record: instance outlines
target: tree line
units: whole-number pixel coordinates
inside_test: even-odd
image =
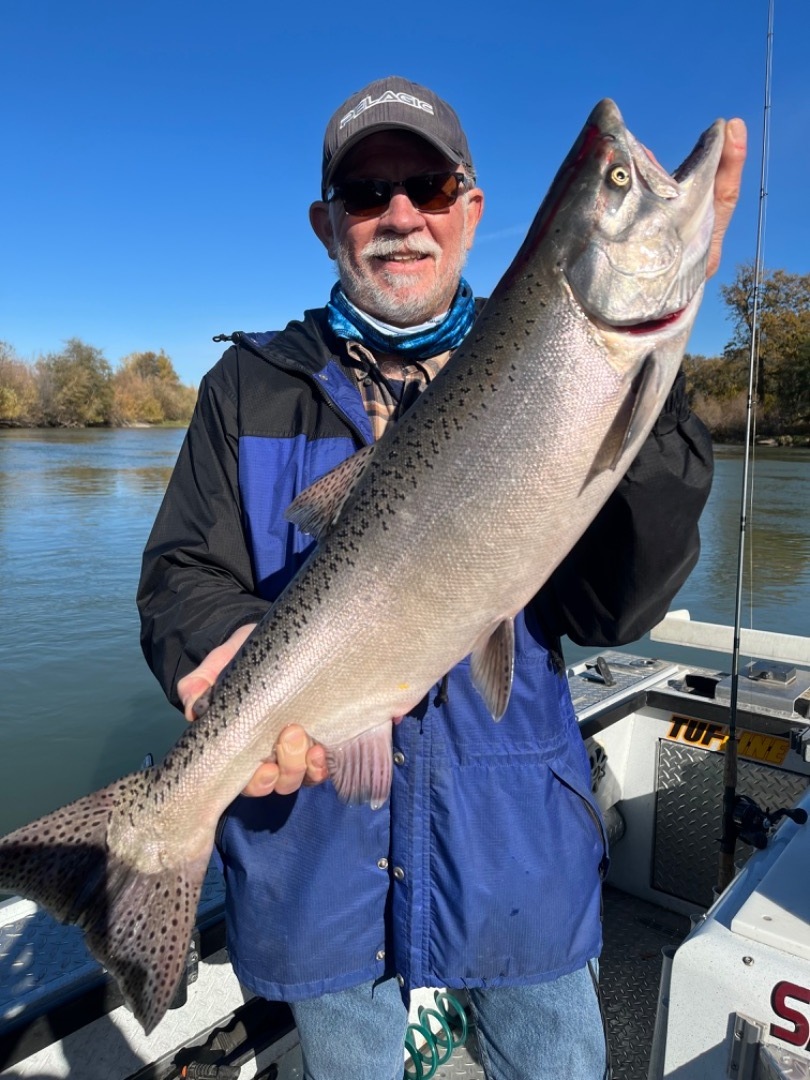
[[[188,424],[196,401],[196,388],[181,383],[170,358],[163,352],[136,352],[122,359],[115,370],[99,349],[73,337],[61,351],[42,356],[32,363],[20,359],[9,344],[0,341],[0,426],[43,427],[133,426],[139,424]]]
[[[755,394],[757,406],[757,436],[785,441],[810,443],[810,274],[799,275],[780,270],[763,272],[757,297],[753,264],[738,266],[735,282],[720,289],[732,326],[732,337],[719,358],[687,354],[684,360],[690,403],[718,441],[741,441],[745,434],[755,298],[758,303]],[[135,424],[188,423],[197,397],[193,387],[181,384],[169,357],[163,352],[136,352],[123,359],[115,371],[99,350],[75,338],[68,341],[61,352],[48,354],[29,364],[17,357],[10,346],[0,342],[0,425],[74,427],[97,425],[124,426]]]
[[[721,287],[721,295],[729,313],[733,334],[721,357],[709,358],[687,354],[684,363],[692,408],[702,418],[717,441],[741,441],[745,434],[755,301],[758,309],[758,332],[753,351],[756,360],[753,392],[756,405],[756,433],[758,437],[806,445],[810,440],[810,275],[790,274],[783,270],[764,271],[757,296],[753,263],[739,266],[733,284]]]

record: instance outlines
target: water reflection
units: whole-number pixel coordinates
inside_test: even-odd
[[[63,495],[77,496],[125,494],[131,492],[147,494],[162,493],[165,489],[172,471],[172,466],[158,466],[114,469],[107,466],[67,465],[46,470],[49,475],[43,477],[46,486],[53,485]]]
[[[757,450],[751,470],[754,499],[746,508],[743,590],[745,613],[743,625],[789,633],[807,633],[806,611],[810,593],[810,454],[804,451]],[[712,493],[701,521],[702,552],[699,564],[679,594],[677,606],[687,607],[695,620],[733,623],[741,517],[742,450],[721,447],[717,452],[716,475]]]
[[[141,657],[134,598],[144,545],[183,438],[182,430],[0,431],[0,683],[0,833],[136,767],[148,751],[160,758],[184,726],[179,714],[168,705]],[[758,455],[754,471],[757,502],[749,520],[750,608],[746,600],[746,625],[792,633],[806,633],[810,594],[810,452],[769,450]],[[702,521],[703,550],[699,563],[674,605],[688,608],[695,620],[730,623],[733,619],[740,504],[741,451],[718,449],[715,486]],[[647,655],[667,656],[667,647],[643,641],[629,648]],[[571,662],[594,651],[568,646],[565,654]]]
[[[184,726],[178,714],[169,706],[140,655],[135,594],[143,548],[184,435],[178,430],[0,432],[0,677],[4,689],[0,704],[0,833],[136,767],[148,750],[161,757]]]

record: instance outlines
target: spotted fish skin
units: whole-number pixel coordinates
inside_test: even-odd
[[[160,1021],[175,994],[219,817],[263,760],[272,759],[279,732],[290,722],[301,724],[327,748],[331,779],[342,798],[381,805],[391,784],[391,719],[407,714],[454,665],[471,654],[471,676],[495,719],[507,723],[514,643],[513,620],[575,544],[618,483],[652,426],[673,383],[701,297],[711,235],[714,179],[722,147],[723,123],[714,123],[673,177],[654,163],[627,130],[614,103],[604,100],[593,111],[551,186],[524,243],[461,347],[408,413],[378,441],[294,501],[287,516],[320,540],[311,557],[259,624],[215,687],[205,714],[185,731],[161,765],[99,791],[0,840],[0,888],[31,896],[63,920],[83,926],[91,949],[117,980],[127,1001],[148,1032]]]
[[[157,1025],[174,995],[185,967],[189,939],[194,925],[202,880],[208,867],[208,857],[144,874],[109,848],[106,835],[115,816],[127,816],[150,798],[150,776],[136,773],[80,799],[35,822],[21,828],[0,843],[0,885],[33,898],[61,921],[82,927],[90,950],[116,980],[126,1001],[135,1012],[148,1034]]]

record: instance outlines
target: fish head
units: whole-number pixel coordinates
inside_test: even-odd
[[[559,170],[516,257],[492,297],[541,285],[554,311],[562,344],[576,369],[580,360],[594,410],[604,405],[607,415],[618,400],[618,414],[594,469],[596,473],[607,463],[612,471],[625,469],[659,414],[678,371],[703,292],[714,222],[714,183],[723,145],[724,121],[718,120],[702,134],[692,152],[672,176],[665,171],[628,130],[616,105],[606,98],[595,107]]]
[[[562,218],[571,217],[565,232],[567,249],[559,251],[559,265],[579,306],[604,334],[648,338],[639,342],[643,351],[658,338],[678,337],[684,345],[702,297],[714,221],[714,182],[723,142],[724,123],[720,119],[702,134],[692,152],[673,176],[665,171],[628,130],[615,103],[604,99],[594,109],[561,172],[567,195],[555,214],[558,227]]]
[[[701,135],[694,149],[672,176],[664,170],[626,127],[616,104],[607,98],[596,105],[554,179],[517,256],[493,295],[513,289],[517,281],[531,274],[566,294],[567,307],[578,310],[614,355],[618,367],[625,367],[624,354],[648,356],[660,343],[674,338],[684,347],[702,296],[714,222],[714,183],[723,145],[724,121],[718,120]]]

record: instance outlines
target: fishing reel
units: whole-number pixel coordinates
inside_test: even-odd
[[[417,1012],[418,1023],[408,1025],[405,1043],[407,1058],[404,1069],[404,1080],[431,1080],[441,1066],[447,1062],[455,1049],[466,1041],[468,1024],[464,1009],[454,996],[445,991],[434,991],[435,1010],[420,1006]]]
[[[736,795],[732,820],[737,837],[745,843],[759,850],[763,849],[767,846],[768,834],[784,816],[800,825],[805,824],[808,818],[807,812],[800,808],[781,808],[772,812],[767,809],[763,810],[748,796]]]

